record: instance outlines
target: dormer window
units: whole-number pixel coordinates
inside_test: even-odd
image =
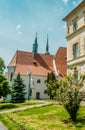
[[[37,66],[37,62],[35,61],[33,61],[34,66]]]

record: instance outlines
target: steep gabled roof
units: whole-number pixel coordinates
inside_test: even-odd
[[[11,67],[12,67],[16,66],[17,60],[17,51],[14,56],[8,66]]]
[[[52,62],[53,58],[53,55],[43,54],[39,54],[38,52],[37,57],[36,59],[33,58],[33,54],[34,53],[30,52],[17,51],[14,56],[9,65],[8,65],[9,67],[14,66],[15,66],[15,74],[19,73],[19,72],[24,75],[27,75],[27,72],[29,68],[31,72],[33,75],[47,75],[47,73],[53,71],[53,66]]]
[[[67,69],[67,49],[64,47],[60,47],[54,57],[55,59],[56,67],[59,72],[60,76],[64,77],[62,76],[66,75],[67,70],[66,72]]]
[[[15,71],[14,74],[16,74],[20,73],[22,75],[28,75],[28,70],[30,70],[31,74],[34,75],[47,76],[47,74],[53,71],[55,73],[54,67],[53,64],[53,60],[54,58],[56,62],[56,66],[59,71],[60,71],[60,75],[63,76],[66,74],[66,48],[64,48],[60,47],[55,56],[54,55],[44,54],[39,54],[38,52],[37,57],[38,58],[34,59],[33,54],[32,52],[17,51],[14,56],[9,65],[7,66],[11,67],[13,66],[15,67]]]

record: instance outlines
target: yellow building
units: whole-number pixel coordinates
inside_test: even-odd
[[[66,22],[67,26],[67,37],[66,35],[67,43],[67,71],[68,73],[72,72],[73,68],[75,68],[76,65],[76,70],[78,71],[78,75],[83,74],[81,73],[85,73],[85,0],[83,0],[79,5],[66,16],[63,20]]]

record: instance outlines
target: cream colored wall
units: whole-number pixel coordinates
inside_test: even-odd
[[[81,56],[85,55],[85,29],[81,30],[81,31],[76,33],[76,34],[71,36],[71,37],[67,39],[67,62],[71,60],[73,60],[73,45],[76,43],[80,44],[79,45],[79,51],[78,49],[79,53],[78,52],[79,56]]]
[[[84,63],[85,65],[85,12],[84,14],[85,10],[85,7],[84,7],[78,11],[76,11],[76,12],[73,16],[69,16],[69,19],[67,21],[67,28],[70,27],[70,32],[71,33],[67,34],[67,64],[68,68],[67,72],[70,73],[71,70],[72,72],[71,68],[76,65],[79,71],[79,73],[84,72],[85,67]],[[73,45],[76,43],[78,43],[79,48],[78,49],[78,58],[76,59],[73,58]],[[78,28],[77,30],[73,32],[73,23],[76,19],[78,23]],[[81,64],[82,66],[82,72],[81,69]]]
[[[70,30],[70,33],[66,35],[68,36],[73,33],[73,23],[76,19],[78,22],[78,28],[82,27],[85,23],[84,22],[84,18],[85,12],[84,14],[85,8],[85,7],[83,8],[77,12],[67,20],[67,29],[69,26]]]

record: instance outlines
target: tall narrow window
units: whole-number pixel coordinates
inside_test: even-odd
[[[13,73],[11,73],[10,76],[10,81],[12,81],[13,75]]]
[[[70,31],[70,27],[67,28],[67,32],[69,35]]]
[[[73,57],[74,59],[78,57],[78,43],[77,43],[73,45]]]
[[[76,20],[74,23],[73,21],[73,31],[76,31],[78,28],[78,24]]]
[[[84,54],[85,52],[85,37],[84,39]]]
[[[85,24],[85,13],[84,15],[84,26]]]

